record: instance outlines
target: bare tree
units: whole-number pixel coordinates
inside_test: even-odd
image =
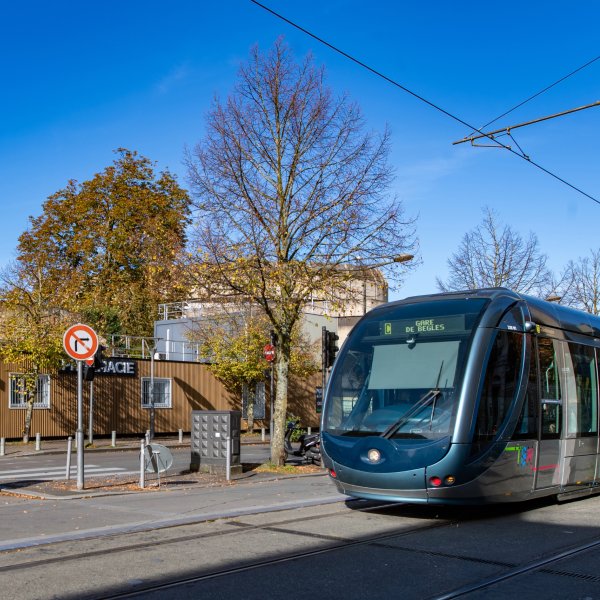
[[[345,97],[334,98],[324,82],[324,71],[315,67],[310,56],[298,65],[286,45],[280,39],[266,55],[254,48],[247,63],[241,67],[236,88],[224,104],[217,100],[207,118],[205,139],[186,155],[190,182],[194,197],[196,233],[193,255],[195,284],[208,292],[244,297],[261,306],[267,316],[277,337],[276,371],[277,383],[271,460],[276,464],[284,463],[283,442],[287,404],[287,391],[292,337],[302,310],[313,292],[338,302],[349,298],[356,267],[390,265],[386,275],[397,281],[411,265],[392,262],[396,255],[415,251],[414,220],[404,218],[401,204],[387,195],[393,174],[388,163],[389,134],[378,137],[366,132],[359,108]]]
[[[546,267],[547,255],[540,253],[537,237],[532,232],[526,241],[509,226],[499,224],[497,214],[492,210],[485,207],[483,222],[472,231],[465,234],[458,250],[447,261],[450,273],[447,282],[437,278],[438,288],[443,291],[454,291],[466,289],[497,287],[506,287],[518,292],[534,294],[544,296],[551,292],[555,285],[551,273]]]
[[[590,251],[590,256],[580,258],[576,261],[570,261],[565,270],[565,279],[567,283],[561,295],[561,302],[574,307],[582,309],[592,314],[596,315],[600,314],[600,249]]]

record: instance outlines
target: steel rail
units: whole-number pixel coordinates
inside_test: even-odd
[[[473,592],[483,590],[491,586],[533,571],[542,570],[549,565],[592,549],[600,547],[600,540],[595,540],[560,552],[551,556],[540,559],[511,569],[503,573],[483,579],[477,582],[463,586],[452,591],[432,598],[431,600],[449,600],[460,597]]]
[[[232,530],[224,530],[199,534],[198,533],[182,535],[158,541],[152,541],[155,547],[200,540],[240,533],[242,531],[277,529],[281,526],[329,518],[332,514],[326,513],[275,521],[269,523],[257,525],[244,524],[237,521],[228,522],[232,517],[222,518],[225,523],[232,526]],[[0,565],[0,573],[29,569],[47,565],[64,563],[111,554],[148,548],[147,540],[123,545],[105,548],[99,550],[79,551],[75,553],[5,565]],[[172,530],[202,524],[206,522],[204,518],[196,521],[173,525],[159,525],[153,528],[138,530],[126,530],[106,535],[98,535],[81,538],[70,538],[48,541],[43,547],[55,547],[73,542],[90,541],[105,539],[115,539],[131,535],[142,535],[158,531]],[[382,504],[374,504],[369,506],[353,508],[357,512],[368,512],[390,508],[396,508],[401,505],[396,503]],[[23,551],[24,547],[0,551],[0,555]],[[328,535],[327,539],[336,541],[344,539]],[[349,500],[348,503],[362,503],[362,500]],[[252,516],[259,513],[247,513],[242,516]],[[28,546],[26,548],[37,548],[42,545]],[[444,525],[452,521],[446,520],[440,523]],[[424,528],[415,528],[415,531],[420,531]]]
[[[355,540],[343,540],[324,548],[293,553],[282,557],[256,561],[249,564],[221,569],[207,573],[174,579],[167,582],[140,586],[139,589],[105,594],[80,596],[80,600],[121,600],[129,598],[143,597],[150,593],[171,590],[184,586],[214,579],[243,573],[275,565],[284,564],[307,558],[323,555],[350,548],[379,543],[383,541],[417,533],[427,530],[450,526],[454,523],[450,521],[438,522],[401,532],[388,533]],[[324,538],[324,536],[317,534],[311,534],[312,537]],[[300,532],[295,532],[299,535],[307,535]],[[257,528],[273,528],[270,526]],[[333,540],[341,538],[329,537]]]

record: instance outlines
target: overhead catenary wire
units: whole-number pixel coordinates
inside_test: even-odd
[[[470,135],[457,141],[453,142],[453,146],[467,142],[472,142],[483,137],[492,138],[496,135],[502,133],[510,135],[510,132],[515,129],[542,122],[591,108],[600,106],[600,101],[596,101],[596,102],[543,117],[542,117],[518,124],[476,135]]]
[[[257,0],[249,0],[254,4],[281,20],[300,31],[378,77],[398,88],[457,122],[489,139],[499,146],[507,150],[516,156],[526,161],[538,169],[577,192],[590,199],[600,205],[600,201],[591,195],[534,161],[528,156],[517,151],[493,138],[488,134],[459,117],[403,85],[334,45],[270,8]]]
[[[484,125],[479,128],[483,130],[492,124],[511,113],[522,106],[546,92],[575,74],[591,65],[600,59],[600,56],[597,56],[561,78],[520,102],[500,115],[496,117]]]

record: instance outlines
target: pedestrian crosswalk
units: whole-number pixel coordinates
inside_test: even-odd
[[[33,480],[31,479],[51,481],[52,480],[60,480],[66,478],[66,467],[44,467],[21,469],[0,470],[0,482],[12,481]],[[85,474],[92,477],[105,476],[120,474],[124,475],[134,473],[134,471],[127,471],[127,469],[119,467],[104,467],[92,464],[86,464],[84,467]],[[73,463],[71,466],[71,476],[74,476],[76,472],[76,467]]]

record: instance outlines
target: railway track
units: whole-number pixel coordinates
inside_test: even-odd
[[[454,522],[450,520],[438,520],[401,532],[388,533],[353,539],[349,539],[339,536],[315,533],[300,532],[290,527],[331,518],[331,514],[326,513],[293,518],[277,519],[265,524],[254,525],[245,523],[236,519],[225,519],[229,529],[203,533],[183,533],[191,524],[166,527],[162,526],[150,531],[143,531],[144,534],[170,529],[172,533],[182,529],[182,533],[153,543],[153,549],[172,546],[174,553],[177,545],[193,542],[199,545],[213,538],[222,538],[246,534],[253,531],[291,534],[311,538],[327,544],[327,546],[314,550],[291,552],[275,559],[259,560],[239,566],[215,570],[188,577],[175,577],[168,581],[157,584],[143,584],[131,589],[71,596],[83,600],[93,600],[142,597],[150,593],[173,590],[179,587],[213,579],[297,561],[354,547],[377,544],[382,545],[388,540],[410,535],[417,532],[449,526]],[[129,553],[148,549],[148,541],[126,542],[95,550],[79,550],[45,558],[29,559],[11,564],[0,565],[0,577],[8,577],[12,574],[20,572],[34,572],[43,567],[50,567],[76,569],[78,563],[109,556],[113,558],[120,553],[126,557]],[[383,505],[379,503],[374,503],[354,500],[347,503],[358,513],[381,512],[398,510],[398,504]],[[114,535],[86,538],[85,541],[104,541],[108,538],[115,541],[130,537],[129,532]],[[60,551],[70,540],[47,543],[43,546],[44,552]],[[21,552],[17,549],[0,553],[0,557]],[[72,597],[67,595],[60,595],[64,599]]]
[[[569,546],[562,539],[537,560],[519,562],[501,559],[484,553],[470,555],[461,550],[452,551],[450,547],[419,546],[418,541],[427,536],[453,535],[451,528],[467,528],[471,522],[477,528],[504,516],[511,517],[512,513],[497,511],[474,515],[466,511],[433,511],[423,508],[352,501],[353,513],[364,514],[366,518],[385,519],[394,529],[370,535],[354,535],[341,529],[327,528],[328,520],[347,513],[331,510],[331,505],[313,509],[319,513],[290,518],[287,513],[272,513],[266,522],[252,522],[248,514],[242,519],[224,519],[217,530],[190,533],[189,524],[155,528],[154,533],[170,537],[155,537],[152,542],[152,550],[162,549],[174,556],[185,555],[189,548],[241,544],[244,536],[277,534],[304,541],[279,554],[252,558],[242,553],[236,561],[225,561],[220,564],[192,566],[184,574],[173,572],[145,580],[113,581],[92,591],[66,591],[58,597],[63,599],[106,600],[149,597],[153,598],[194,597],[203,584],[210,586],[221,580],[224,584],[249,578],[257,581],[268,580],[271,573],[281,572],[278,567],[303,569],[323,560],[340,564],[349,563],[357,553],[366,556],[379,552],[389,557],[389,562],[401,566],[404,556],[410,556],[411,563],[428,562],[447,565],[461,563],[465,566],[457,576],[449,577],[435,595],[411,595],[403,590],[402,597],[442,600],[465,597],[482,597],[486,591],[533,573],[563,578],[576,578],[594,586],[600,583],[600,576],[583,575],[575,570],[559,567],[562,561],[600,549],[600,540],[596,534]],[[42,550],[56,555],[42,557],[35,555],[0,567],[0,577],[8,580],[11,576],[35,577],[39,570],[57,569],[67,572],[82,569],[92,560],[101,566],[126,561],[131,556],[148,549],[148,538],[140,539],[138,534],[122,533],[109,537],[110,547],[87,549],[79,541],[50,543]],[[399,529],[394,522],[407,524],[404,518],[418,520],[418,524]],[[493,573],[484,577],[476,576],[478,565]],[[18,551],[6,551],[0,556],[17,555]],[[104,536],[97,541],[104,545],[108,537]],[[373,598],[381,596],[374,592]],[[360,597],[350,594],[349,598]]]
[[[600,576],[583,576],[568,570],[561,570],[550,567],[566,559],[572,558],[600,547],[600,538],[552,554],[543,558],[510,568],[504,572],[460,587],[452,591],[439,595],[433,596],[430,600],[450,600],[457,598],[464,597],[477,592],[483,592],[494,586],[515,578],[521,577],[536,571],[563,577],[585,578],[588,582],[600,584]]]

